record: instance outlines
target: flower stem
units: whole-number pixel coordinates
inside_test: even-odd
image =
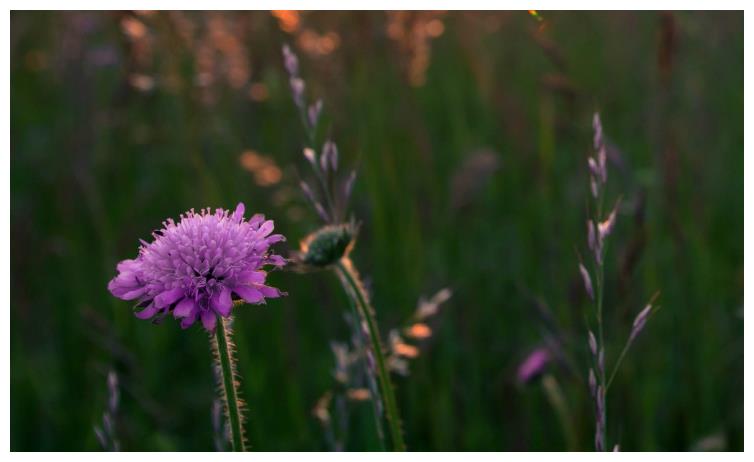
[[[221,391],[229,426],[233,452],[246,451],[245,446],[243,424],[243,418],[241,413],[242,403],[239,397],[236,378],[236,369],[233,356],[233,345],[230,337],[231,331],[228,320],[218,315],[218,320],[213,345],[221,374]]]
[[[390,379],[389,372],[387,368],[378,327],[372,307],[369,303],[367,295],[350,259],[346,256],[336,264],[337,271],[347,293],[351,294],[356,298],[355,303],[361,316],[366,323],[369,333],[369,338],[376,361],[377,376],[385,410],[386,418],[391,436],[393,451],[405,451],[405,444],[401,431],[398,410],[394,392]]]
[[[382,425],[380,404],[381,400],[379,390],[373,375],[370,370],[369,365],[364,361],[365,372],[367,375],[367,379],[370,391],[373,396],[372,403],[372,409],[375,422],[375,427],[380,444],[381,451],[385,451],[385,439]],[[360,327],[361,319],[360,311],[357,307],[356,301],[357,296],[352,289],[348,285],[345,289],[349,296],[347,297],[354,316],[353,320],[356,336],[358,343],[356,347],[360,353],[367,348],[363,333]]]

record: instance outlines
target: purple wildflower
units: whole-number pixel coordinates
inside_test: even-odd
[[[519,383],[527,383],[542,373],[545,367],[551,360],[551,355],[547,348],[541,347],[531,352],[521,364],[517,371],[517,379]]]
[[[266,298],[275,298],[285,294],[278,289],[265,285],[267,273],[262,268],[268,265],[281,268],[287,262],[283,258],[270,252],[270,246],[286,239],[280,234],[270,234],[275,226],[261,214],[254,215],[249,221],[244,221],[244,205],[240,202],[234,212],[218,209],[213,213],[207,208],[196,214],[193,209],[181,215],[181,220],[177,223],[170,219],[163,223],[163,228],[153,233],[154,240],[151,244],[143,241],[136,258],[121,261],[117,266],[118,274],[107,286],[113,295],[124,300],[135,300],[139,308],[144,309],[136,314],[139,319],[162,318],[172,311],[175,318],[181,319],[181,327],[186,329],[200,319],[205,329],[210,332],[214,331],[218,315],[229,318],[235,297],[254,304],[264,303]]]

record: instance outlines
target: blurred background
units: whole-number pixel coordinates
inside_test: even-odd
[[[409,368],[394,376],[407,442],[412,450],[592,450],[594,415],[585,379],[589,363],[585,316],[590,308],[578,274],[578,255],[585,253],[592,112],[600,111],[609,145],[608,197],[623,200],[606,262],[607,362],[615,362],[636,314],[657,290],[661,307],[633,347],[608,396],[608,436],[625,450],[743,450],[743,13],[438,12],[140,12],[11,12],[11,450],[101,450],[94,431],[108,405],[107,371],[119,376],[120,406],[114,419],[121,450],[213,450],[213,378],[207,336],[198,326],[183,332],[173,319],[156,326],[132,316],[130,303],[113,298],[105,288],[119,260],[135,257],[139,243],[165,220],[193,207],[232,207],[244,200],[247,210],[267,214],[287,237],[285,255],[319,224],[297,185],[310,172],[301,152],[307,138],[292,100],[280,49],[287,42],[299,56],[308,99],[323,99],[323,133],[338,143],[342,165],[359,169],[350,209],[363,226],[353,256],[370,288],[383,334],[406,323],[420,302],[446,287],[453,292],[406,355]],[[247,430],[253,450],[330,450],[320,399],[335,386],[332,341],[348,341],[347,302],[331,272],[271,274],[271,281],[290,295],[261,307],[244,307],[236,322],[243,395],[249,403]],[[345,449],[377,449],[370,405],[353,392]],[[532,377],[522,380],[518,368],[526,361],[539,361]]]

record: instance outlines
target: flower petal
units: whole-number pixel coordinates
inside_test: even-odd
[[[263,236],[266,236],[272,232],[274,228],[274,222],[271,220],[267,220],[260,226],[257,232]]]
[[[121,277],[120,275],[109,282],[108,289],[112,295],[123,300],[132,300],[140,297],[147,291],[146,287],[141,287],[123,284]]]
[[[196,309],[196,305],[195,300],[189,297],[186,297],[178,303],[174,309],[173,313],[175,318],[186,318],[190,316]]]
[[[276,298],[280,297],[285,294],[278,289],[270,286],[261,285],[256,288],[267,298]]]
[[[224,287],[221,291],[214,293],[210,301],[210,305],[213,310],[217,313],[224,317],[228,317],[230,315],[232,306],[231,291],[228,287]]]
[[[142,319],[148,319],[152,317],[158,310],[158,308],[153,304],[151,304],[148,306],[143,310],[137,313],[134,313],[137,318]]]
[[[274,266],[281,267],[286,266],[287,262],[282,256],[276,255],[270,255],[268,258],[269,265],[270,264]]]
[[[264,301],[264,297],[262,293],[258,290],[249,286],[244,286],[242,285],[233,287],[232,290],[242,298],[248,303],[261,303]]]
[[[245,284],[250,284],[254,283],[257,284],[261,284],[265,282],[267,272],[263,271],[258,271],[248,270],[240,273],[236,276],[236,280],[240,283]]]
[[[129,259],[120,261],[116,266],[117,271],[122,273],[125,272],[132,272],[137,269],[139,265],[137,260]]]
[[[256,214],[252,216],[248,222],[252,229],[257,228],[260,223],[264,221],[264,217],[265,218],[263,214]]]
[[[175,288],[163,292],[158,295],[154,298],[154,302],[156,307],[161,308],[168,306],[174,303],[184,296],[185,292],[183,288]]]
[[[243,203],[244,202],[239,202],[234,212],[233,217],[234,220],[238,221],[242,220],[245,211],[245,207]]]
[[[208,332],[214,332],[216,325],[217,319],[217,315],[212,311],[208,310],[201,313],[201,320],[204,327]]]
[[[182,329],[186,329],[195,323],[198,318],[199,314],[198,315],[198,310],[196,310],[189,316],[181,320],[181,324],[180,325]]]

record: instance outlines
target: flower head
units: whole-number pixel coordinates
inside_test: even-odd
[[[275,288],[265,285],[267,273],[262,269],[266,266],[281,267],[287,262],[282,257],[271,253],[270,246],[286,239],[280,234],[272,234],[274,223],[258,213],[246,222],[244,218],[244,205],[240,202],[234,212],[217,208],[213,214],[208,207],[196,213],[193,209],[182,215],[178,224],[170,219],[163,223],[163,228],[153,233],[154,241],[150,243],[143,241],[136,258],[121,261],[117,266],[118,275],[108,283],[109,292],[122,300],[135,300],[137,307],[144,308],[135,315],[140,319],[161,318],[172,312],[175,318],[181,319],[181,328],[187,328],[200,319],[206,331],[214,331],[218,315],[230,317],[234,297],[253,304],[265,303],[265,298],[275,298],[285,294]]]

